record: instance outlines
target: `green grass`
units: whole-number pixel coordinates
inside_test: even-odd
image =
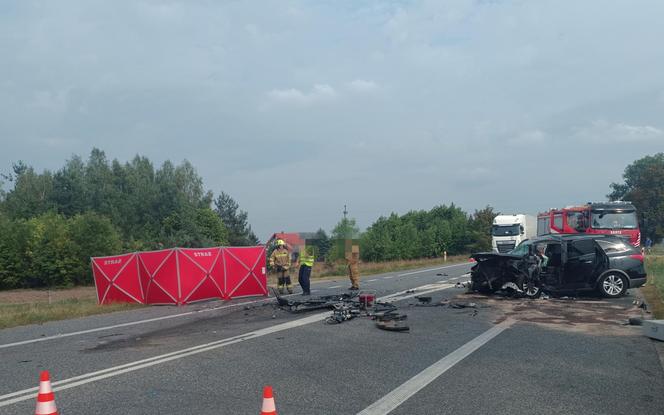
[[[656,319],[664,319],[664,255],[658,255],[654,253],[646,256],[645,265],[648,276],[648,281],[645,286],[640,289]]]
[[[70,299],[54,302],[50,304],[42,302],[11,304],[0,304],[0,329],[31,324],[39,324],[50,321],[61,320],[130,309],[140,307],[142,305],[136,304],[119,303],[106,305],[98,305],[96,299]]]
[[[359,272],[361,276],[385,273],[419,268],[451,265],[468,261],[468,255],[462,255],[448,257],[446,262],[443,258],[433,258],[410,260],[404,260],[380,262],[360,262],[359,267]],[[347,275],[347,266],[344,262],[337,264],[316,264],[311,278],[339,277]]]
[[[138,304],[117,303],[108,305],[98,305],[94,290],[79,287],[69,290],[56,290],[49,293],[58,300],[48,303],[48,297],[43,290],[16,290],[4,293],[4,297],[0,298],[0,329],[31,324],[41,324],[49,321],[62,320],[137,308],[142,306]],[[466,256],[449,257],[446,262],[441,258],[379,262],[381,263],[362,262],[358,265],[361,276],[420,268],[432,267],[457,264],[468,261]],[[316,263],[312,278],[320,278],[343,277],[347,275],[347,269],[345,264],[322,264]],[[82,298],[73,298],[77,290],[88,290],[77,294]],[[68,296],[72,298],[62,298]]]

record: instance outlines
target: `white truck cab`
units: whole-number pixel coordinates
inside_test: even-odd
[[[512,215],[499,215],[494,218],[492,229],[492,251],[502,253],[509,252],[522,242],[522,241],[536,236],[536,217],[524,214],[514,214]]]

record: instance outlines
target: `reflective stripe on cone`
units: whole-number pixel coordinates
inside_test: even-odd
[[[48,371],[42,371],[40,374],[40,378],[39,391],[37,397],[37,402],[35,411],[35,415],[58,415],[53,392],[52,391],[50,380],[50,376]]]
[[[277,415],[275,403],[273,395],[272,386],[264,386],[262,407],[260,415]]]

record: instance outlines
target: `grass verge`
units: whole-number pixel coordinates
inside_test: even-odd
[[[468,256],[464,255],[448,257],[446,262],[443,258],[433,258],[410,260],[404,260],[380,262],[360,262],[359,269],[360,276],[364,276],[421,268],[440,266],[452,265],[468,261]],[[347,276],[347,266],[344,262],[336,264],[329,264],[319,263],[315,264],[312,274],[312,279],[321,278],[342,277]]]
[[[664,255],[658,255],[652,254],[646,256],[645,264],[648,275],[648,281],[640,290],[645,298],[651,312],[652,312],[655,319],[664,319]]]
[[[61,320],[136,308],[142,306],[137,304],[118,303],[100,306],[95,299],[83,298],[85,299],[73,298],[72,299],[62,300],[49,303],[41,302],[0,304],[0,329],[31,324],[39,324],[50,321]]]
[[[0,292],[0,329],[32,324],[40,324],[50,321],[61,320],[132,309],[142,305],[120,303],[98,306],[94,287],[75,287],[75,288],[51,290],[15,290]],[[450,257],[446,261],[442,258],[394,261],[376,263],[368,262],[359,263],[360,276],[364,276],[412,269],[451,265],[468,261],[467,255]],[[312,279],[339,278],[347,277],[346,264],[331,264],[315,263]],[[292,280],[296,285],[297,279],[297,269],[292,269],[291,274]]]

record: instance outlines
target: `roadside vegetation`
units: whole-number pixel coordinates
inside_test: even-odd
[[[75,155],[56,171],[38,171],[23,162],[14,163],[11,173],[0,175],[0,290],[78,287],[90,287],[93,283],[89,257],[115,255],[123,252],[174,247],[203,247],[219,245],[254,245],[260,243],[248,222],[248,216],[230,196],[222,192],[216,197],[203,187],[203,180],[187,160],[177,165],[167,160],[156,168],[148,158],[136,155],[130,162],[109,161],[103,151],[94,148],[86,161]],[[360,246],[360,274],[366,275],[448,264],[467,260],[467,253],[490,250],[492,221],[497,214],[490,205],[470,213],[453,204],[439,205],[429,210],[414,210],[403,214],[393,213],[379,218],[362,233],[354,218],[344,217],[329,234],[320,228],[311,242],[316,246],[318,260],[313,271],[313,278],[346,276],[344,256],[345,240],[351,239]],[[622,183],[611,183],[610,199],[631,200],[637,208],[643,242],[647,237],[661,242],[664,231],[664,152],[635,161],[626,168]],[[0,317],[10,325],[26,324],[111,311],[132,306],[95,307],[96,297],[51,299],[47,304],[42,301],[4,301],[0,295]],[[644,291],[652,308],[664,308],[664,251],[647,256],[646,263],[650,279]],[[664,311],[655,311],[660,318],[664,318]],[[46,291],[62,293],[68,290]]]
[[[41,301],[25,303],[0,303],[0,329],[32,324],[41,324],[50,321],[62,320],[118,311],[133,309],[142,306],[137,304],[118,303],[101,306],[97,305],[97,301],[96,296],[89,298],[74,298],[56,301],[50,303]]]
[[[645,264],[648,275],[648,282],[640,289],[655,319],[664,319],[664,250],[659,247],[651,254],[646,256]]]
[[[247,222],[247,215],[230,196],[222,192],[216,199],[211,191],[204,189],[202,179],[188,160],[176,165],[167,160],[157,169],[147,157],[137,156],[129,162],[109,161],[103,151],[94,148],[87,161],[75,155],[55,172],[45,170],[40,173],[23,162],[14,163],[11,173],[0,175],[0,290],[18,288],[63,287],[93,284],[89,257],[112,255],[124,252],[175,247],[199,247],[225,245],[255,245],[258,241]]]
[[[451,265],[468,261],[468,255],[449,256],[446,261],[442,258],[429,258],[410,260],[402,260],[379,262],[360,262],[359,266],[360,276],[364,276],[385,273],[428,267]],[[316,263],[311,278],[343,277],[347,277],[347,266],[343,264]]]

